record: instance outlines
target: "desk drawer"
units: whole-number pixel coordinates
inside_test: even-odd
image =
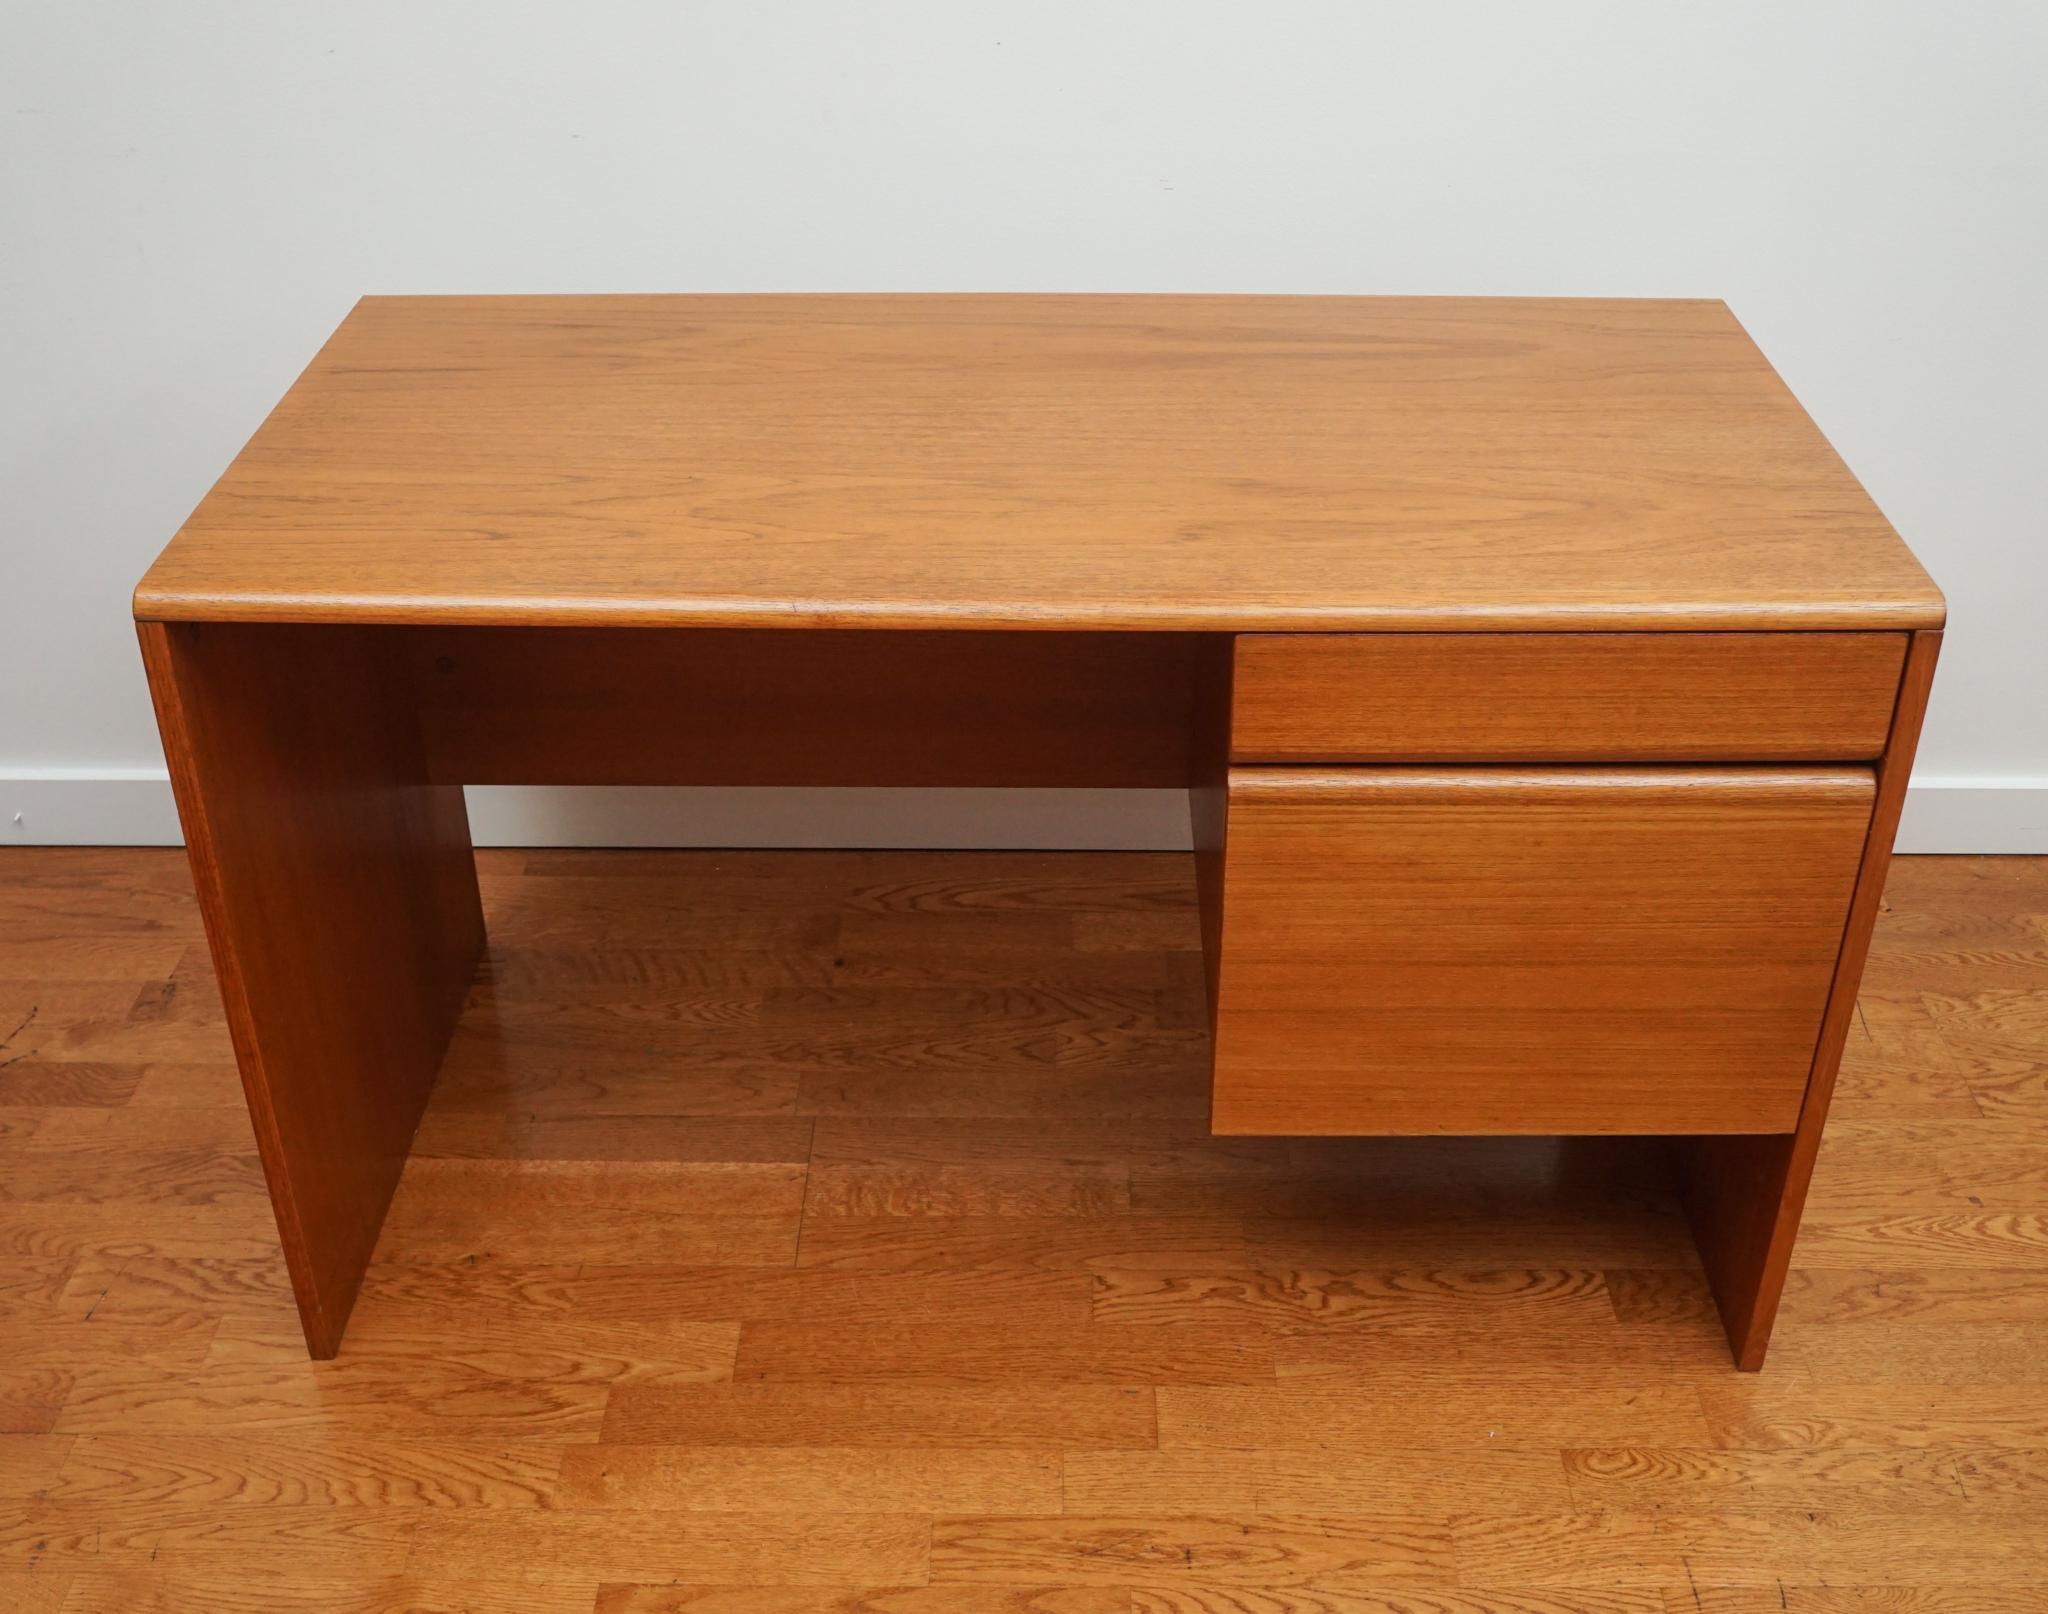
[[[1867,769],[1236,769],[1229,782],[1212,1124],[1222,1134],[1779,1132],[1792,1129],[1798,1116],[1873,805],[1873,777]]]
[[[1232,760],[1261,762],[1865,760],[1883,753],[1907,638],[1895,632],[1738,633],[1245,635],[1236,640]]]

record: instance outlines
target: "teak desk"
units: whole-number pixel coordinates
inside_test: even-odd
[[[334,1354],[484,938],[461,787],[468,782],[1185,787],[1195,833],[1214,1030],[1213,1130],[1229,1134],[1644,1133],[1679,1137],[1693,1224],[1739,1366],[1761,1365],[1831,1094],[1937,653],[1943,599],[1724,306],[1714,302],[1319,298],[626,296],[368,299],[353,311],[143,579],[134,610],[210,938],[309,1349]]]

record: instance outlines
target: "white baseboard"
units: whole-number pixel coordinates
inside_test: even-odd
[[[471,787],[467,793],[473,840],[480,846],[713,847],[862,847],[1149,850],[1190,846],[1185,792],[1177,790],[523,787]],[[164,771],[110,769],[0,772],[0,844],[175,845],[183,840]]]
[[[1901,853],[2048,854],[2048,776],[1950,777],[1916,778],[1909,787],[1895,847]]]
[[[1189,843],[1184,794],[1173,790],[982,790],[545,787],[480,787],[468,792],[476,844],[491,846],[739,846],[1105,849],[1185,849]],[[181,839],[167,779],[162,770],[104,769],[0,771],[0,844],[103,845],[176,845]],[[1900,852],[2048,854],[2048,776],[1918,779],[1909,792],[1898,842]]]
[[[0,845],[179,845],[183,840],[165,770],[108,767],[88,770],[20,769],[0,773]]]
[[[471,787],[468,796],[473,838],[481,845],[1082,849],[1186,849],[1191,846],[1186,793],[1180,790],[1037,789]]]

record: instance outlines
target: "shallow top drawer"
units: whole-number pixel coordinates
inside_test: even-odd
[[[1231,755],[1238,762],[1863,760],[1883,753],[1906,646],[1905,634],[1873,632],[1534,634],[1530,633],[1242,635],[1236,639]]]

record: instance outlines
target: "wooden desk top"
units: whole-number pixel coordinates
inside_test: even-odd
[[[1250,630],[1935,626],[1942,597],[1725,307],[1700,301],[924,295],[374,298],[359,303],[156,562],[134,598],[138,618],[284,621]]]

